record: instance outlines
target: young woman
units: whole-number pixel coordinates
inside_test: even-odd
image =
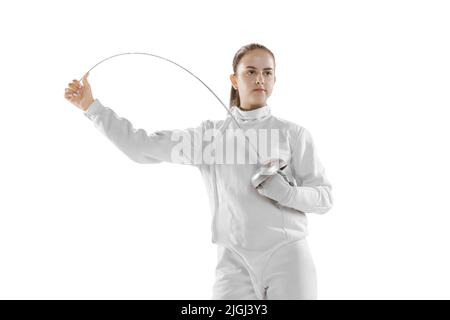
[[[311,134],[305,127],[272,115],[272,108],[267,103],[275,83],[275,58],[271,51],[262,45],[253,43],[239,49],[233,60],[233,72],[230,76],[231,84],[230,111],[238,123],[239,128],[229,115],[223,120],[205,120],[197,128],[158,131],[148,135],[144,129],[136,130],[129,120],[117,116],[112,109],[104,106],[98,99],[94,99],[86,74],[83,78],[83,86],[75,79],[66,89],[65,98],[79,108],[109,140],[132,160],[141,163],[175,162],[174,151],[180,145],[171,138],[174,134],[202,138],[209,129],[221,133],[227,144],[229,140],[226,132],[236,130],[276,131],[278,138],[278,155],[288,164],[255,189],[250,180],[258,168],[256,163],[233,164],[217,162],[194,161],[198,154],[205,151],[202,145],[190,143],[187,148],[195,153],[181,152],[182,163],[196,166],[200,170],[208,192],[212,214],[212,242],[217,244],[218,263],[216,269],[216,280],[213,287],[213,299],[317,299],[316,271],[306,238],[308,234],[306,213],[326,213],[332,206],[332,186],[328,180],[315,148]],[[250,145],[237,147],[246,150],[251,154]]]

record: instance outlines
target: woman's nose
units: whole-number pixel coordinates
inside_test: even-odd
[[[258,75],[256,79],[256,82],[262,84],[263,84],[263,77],[259,75]]]

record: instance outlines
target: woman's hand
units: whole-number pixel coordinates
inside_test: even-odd
[[[82,86],[79,81],[74,79],[68,86],[65,90],[65,98],[77,107],[85,111],[87,110],[89,106],[93,103],[94,99],[92,95],[92,91],[90,85],[87,80],[89,73],[86,73],[83,77],[82,81],[84,82]]]
[[[295,191],[294,189],[297,185],[295,179],[289,180],[284,172],[279,170],[260,185],[256,189],[260,194],[274,200],[283,205],[290,199],[291,193]]]

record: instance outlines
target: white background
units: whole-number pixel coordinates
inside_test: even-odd
[[[211,242],[211,215],[206,191],[200,173],[193,167],[168,163],[145,165],[134,163],[97,131],[88,118],[64,98],[64,89],[72,79],[80,79],[87,70],[106,57],[125,52],[147,52],[166,57],[191,70],[228,105],[233,56],[240,47],[252,42],[264,44],[275,54],[277,83],[268,102],[274,115],[299,123],[311,131],[327,175],[333,185],[334,208],[324,215],[309,214],[309,242],[318,273],[319,299],[450,299],[450,275],[449,236],[450,210],[447,204],[450,174],[449,165],[450,7],[447,1],[153,1],[12,1],[0,3],[1,56],[0,63],[1,106],[0,299],[211,299],[217,250]],[[127,55],[108,60],[91,71],[89,78],[95,98],[148,132],[197,126],[204,119],[223,119],[227,114],[220,102],[195,78],[169,62],[143,55]]]

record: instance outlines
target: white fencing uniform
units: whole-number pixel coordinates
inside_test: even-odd
[[[246,111],[234,106],[230,110],[239,124],[240,130],[229,115],[223,120],[205,120],[198,127],[181,130],[163,130],[148,134],[144,129],[135,129],[129,120],[117,116],[112,109],[102,105],[97,98],[84,113],[109,140],[132,160],[141,163],[159,163],[163,161],[196,166],[201,172],[208,194],[212,217],[212,242],[218,245],[218,261],[216,272],[216,281],[213,287],[213,299],[317,299],[315,268],[306,238],[308,234],[306,213],[326,213],[333,206],[332,187],[326,176],[309,131],[295,123],[273,116],[269,105]],[[283,171],[287,177],[294,185],[290,184],[278,173],[264,182],[261,188],[255,189],[250,180],[260,165],[250,161],[252,149],[249,145],[238,141],[236,145],[238,157],[241,149],[248,156],[245,163],[231,163],[217,160],[220,153],[218,148],[211,152],[211,144],[206,146],[197,141],[216,141],[206,137],[212,131],[223,134],[225,147],[232,140],[224,133],[231,130],[266,132],[269,136],[276,131],[278,139],[277,150],[278,157],[286,161],[288,165]],[[259,154],[264,159],[269,159],[274,149],[271,144],[265,154]],[[172,137],[193,137],[183,142],[184,149],[180,150],[180,141]]]

